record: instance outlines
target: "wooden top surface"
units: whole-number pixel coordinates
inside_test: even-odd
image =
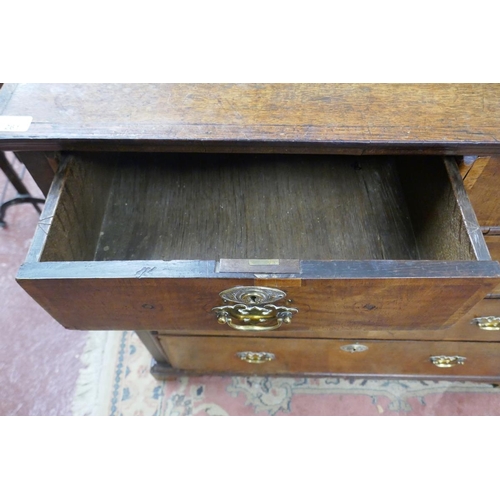
[[[226,84],[5,84],[0,91],[0,114],[10,116],[33,116],[31,125],[27,132],[0,132],[0,150],[106,149],[111,150],[305,152],[333,152],[358,154],[379,153],[500,154],[500,84]]]

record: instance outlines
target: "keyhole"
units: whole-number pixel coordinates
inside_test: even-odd
[[[251,295],[250,298],[250,299],[252,303],[256,303],[257,297],[255,295]]]

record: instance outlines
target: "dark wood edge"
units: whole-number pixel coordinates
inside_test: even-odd
[[[61,165],[59,171],[54,180],[51,186],[41,215],[29,250],[25,262],[39,262],[42,253],[44,248],[51,225],[59,203],[61,193],[64,188],[66,177],[65,173],[70,157],[67,157]]]
[[[134,331],[157,363],[169,364],[169,361],[158,339],[158,333],[150,331]]]
[[[58,170],[57,166],[60,160],[58,152],[44,152],[23,151],[14,153],[21,163],[22,161],[46,198],[48,194],[53,181],[55,172]]]
[[[150,371],[151,375],[158,380],[171,380],[179,377],[194,376],[198,377],[203,376],[214,376],[267,377],[320,378],[366,379],[379,380],[401,380],[444,381],[487,383],[494,385],[500,384],[500,376],[496,377],[478,376],[412,375],[394,374],[375,374],[321,373],[282,373],[278,374],[268,373],[248,373],[215,371],[211,372],[179,369],[173,367],[168,363],[158,363],[153,360]]]
[[[56,151],[161,152],[238,153],[325,154],[368,155],[453,155],[457,156],[500,155],[500,142],[475,142],[469,141],[450,143],[396,142],[366,142],[317,141],[313,142],[284,140],[279,142],[272,140],[201,140],[153,138],[131,138],[127,136],[95,139],[100,135],[98,131],[85,138],[68,138],[66,134],[52,138],[32,136],[16,137],[0,134],[0,150],[13,151]]]
[[[0,114],[2,114],[5,109],[10,101],[11,98],[16,89],[19,84],[17,83],[4,83],[0,89]]]
[[[47,228],[43,219],[42,226],[38,227],[27,259],[20,269],[17,279],[112,279],[135,278],[139,279],[182,278],[295,279],[361,279],[444,278],[451,279],[474,278],[500,278],[500,264],[495,261],[382,261],[301,261],[302,274],[264,274],[242,273],[216,273],[216,261],[140,261],[93,261],[71,262],[38,262],[45,241]],[[49,218],[53,215],[53,201],[49,195],[50,202],[42,215],[42,219]],[[54,184],[53,190],[59,189],[58,184]]]
[[[402,333],[410,333],[415,330],[390,329],[378,331],[371,329],[365,329],[359,337],[342,337],[343,330],[337,329],[338,333],[331,336],[314,336],[312,332],[296,330],[292,332],[281,331],[282,335],[275,337],[258,333],[255,335],[249,335],[240,331],[235,337],[234,330],[228,331],[227,334],[222,334],[216,330],[206,329],[203,335],[195,331],[156,330],[152,331],[159,337],[165,339],[172,338],[184,338],[205,340],[209,338],[217,338],[223,340],[234,339],[238,338],[248,340],[268,340],[275,339],[280,341],[289,340],[294,341],[298,340],[317,341],[339,341],[349,343],[357,342],[368,345],[387,344],[388,339],[392,345],[401,344],[427,344],[431,342],[435,342],[440,344],[447,343],[459,344],[462,346],[469,344],[492,344],[497,342],[487,338],[458,338],[454,339],[446,338],[432,338],[426,337],[412,338],[376,337],[367,336],[368,332],[371,334],[390,333],[396,331]],[[427,330],[431,334],[437,330]],[[359,329],[355,329],[351,332],[359,332]],[[303,336],[301,335],[311,333],[311,335]]]
[[[469,237],[476,257],[480,261],[488,261],[492,259],[483,236],[482,230],[468,196],[464,186],[462,178],[459,171],[458,166],[454,158],[446,157],[444,160],[449,178]]]

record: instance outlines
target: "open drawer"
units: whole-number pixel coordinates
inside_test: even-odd
[[[123,329],[197,332],[233,329],[258,333],[279,328],[289,333],[335,328],[380,330],[433,329],[449,327],[500,282],[500,265],[492,261],[453,159],[421,156],[383,157],[309,155],[123,154],[76,154],[66,158],[52,186],[29,253],[16,278],[23,288],[64,326],[74,329]]]

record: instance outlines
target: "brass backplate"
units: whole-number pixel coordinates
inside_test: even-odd
[[[219,294],[222,299],[228,302],[231,302],[248,305],[260,305],[272,303],[282,299],[286,297],[286,293],[278,289],[258,286],[238,286],[223,291]]]

